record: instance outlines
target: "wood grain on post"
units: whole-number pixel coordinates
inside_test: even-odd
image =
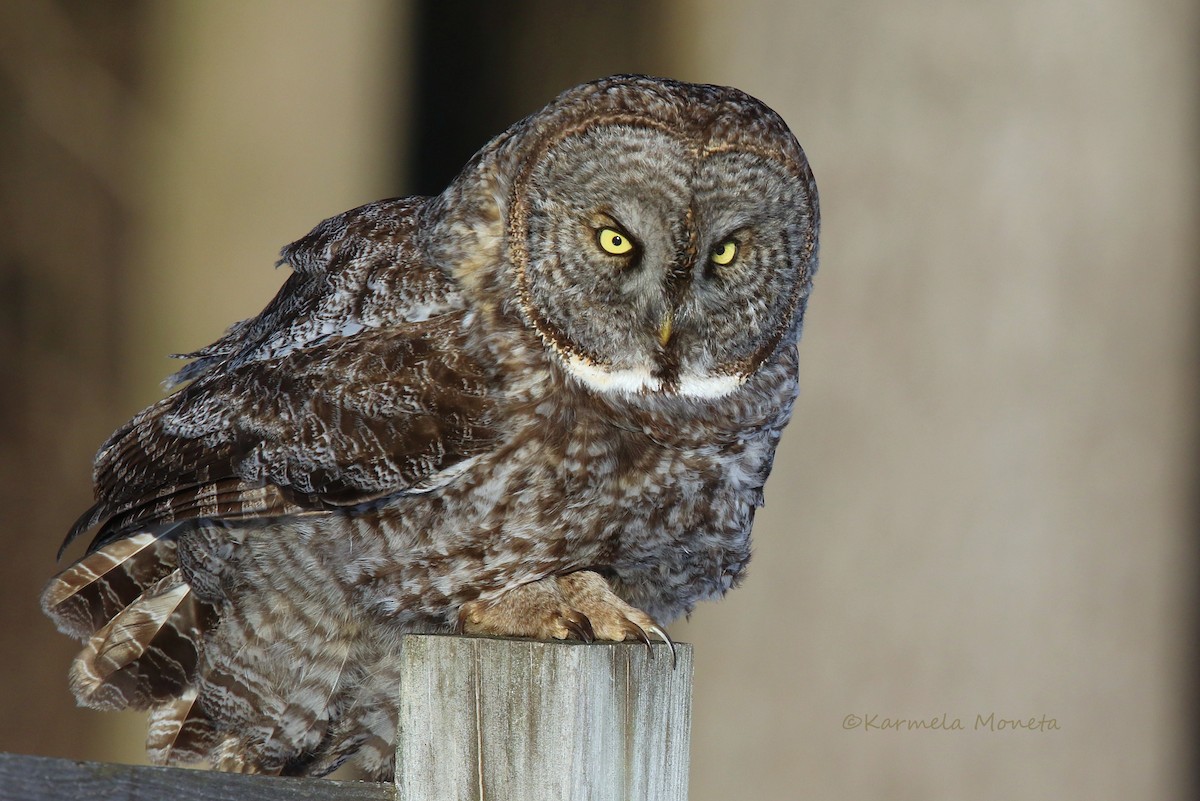
[[[402,670],[396,780],[398,797],[404,801],[459,801],[467,799],[686,801],[689,763],[692,651],[688,644],[677,644],[675,664],[666,645],[647,647],[640,643],[585,644],[428,635],[405,636],[400,655]]]

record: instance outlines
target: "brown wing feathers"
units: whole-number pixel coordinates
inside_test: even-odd
[[[424,486],[434,475],[486,449],[494,439],[489,415],[494,368],[471,357],[463,348],[465,316],[453,288],[438,270],[416,265],[407,232],[421,202],[397,201],[357,210],[322,224],[308,237],[284,251],[296,270],[260,317],[237,324],[173,379],[193,382],[135,416],[109,438],[97,455],[94,477],[97,503],[76,521],[62,547],[92,529],[96,532],[85,556],[50,581],[42,596],[43,608],[61,630],[86,643],[71,668],[71,686],[81,704],[102,708],[152,708],[147,748],[156,762],[190,761],[212,755],[224,736],[203,709],[201,686],[224,685],[220,670],[202,659],[204,637],[217,623],[219,610],[199,598],[180,569],[176,540],[207,520],[275,519],[369,502]],[[371,221],[372,249],[334,248],[329,243],[366,224]],[[421,307],[419,323],[405,321],[404,291]],[[388,296],[372,296],[367,277]],[[323,318],[347,321],[329,331]],[[396,238],[390,252],[384,235]]]

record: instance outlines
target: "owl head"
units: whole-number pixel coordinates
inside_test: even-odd
[[[461,274],[483,269],[492,261],[502,267],[496,283],[566,373],[595,393],[716,398],[735,392],[782,346],[795,343],[816,262],[819,217],[815,184],[802,150],[783,120],[764,104],[736,89],[635,76],[614,76],[574,88],[505,133],[484,150],[450,190],[460,201],[471,196],[487,208],[474,210],[475,230],[491,230],[474,245],[495,251],[494,257],[464,260]]]

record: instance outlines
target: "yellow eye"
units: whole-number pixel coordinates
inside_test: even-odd
[[[633,250],[634,245],[628,236],[612,228],[604,228],[599,231],[598,238],[599,243],[602,249],[609,254],[618,255],[626,254]]]
[[[734,241],[730,240],[722,243],[713,249],[711,256],[712,263],[723,266],[730,264],[737,255],[737,245]]]

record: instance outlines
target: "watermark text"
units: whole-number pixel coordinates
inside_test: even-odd
[[[1003,715],[996,712],[977,713],[972,716],[957,716],[944,712],[937,715],[916,718],[894,717],[876,713],[848,714],[842,719],[842,728],[846,730],[859,730],[869,732],[959,731],[998,732],[1046,732],[1062,730],[1056,718],[1046,714],[1023,717]]]

